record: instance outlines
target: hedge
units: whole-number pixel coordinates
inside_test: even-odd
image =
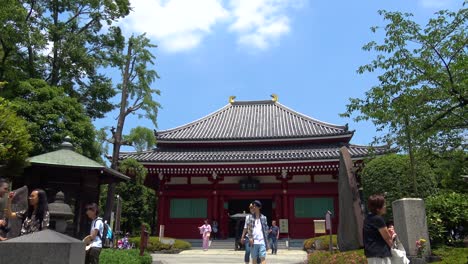
[[[175,241],[173,245],[164,244],[159,241],[159,237],[149,237],[147,248],[147,251],[153,252],[158,251],[162,251],[170,253],[177,253],[181,251],[186,250],[191,248],[191,244],[189,242],[182,240],[175,239]],[[140,237],[133,237],[129,239],[129,243],[134,243],[136,248],[139,248],[140,242]],[[171,238],[167,238],[165,239],[169,239]]]
[[[100,255],[99,263],[104,264],[152,264],[152,259],[151,255],[145,252],[143,256],[139,256],[139,250],[137,249],[122,250],[116,249],[103,249]]]
[[[313,246],[316,240],[321,240],[322,242],[322,244],[321,244],[323,248],[328,249],[329,242],[330,240],[330,236],[328,235],[323,235],[325,236],[320,236],[307,239],[303,242],[303,250],[307,251],[308,250],[312,249]],[[332,241],[333,247],[337,247],[337,237],[336,235],[332,235]]]
[[[343,252],[337,252],[331,253],[327,251],[316,251],[308,255],[308,264],[321,264],[325,263],[330,264],[346,264],[350,263],[357,264],[368,264],[366,257],[364,255],[364,250],[358,250]]]

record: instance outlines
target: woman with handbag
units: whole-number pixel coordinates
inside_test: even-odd
[[[391,264],[391,247],[393,246],[393,242],[386,225],[383,216],[386,212],[385,198],[381,195],[371,195],[368,200],[368,208],[370,212],[365,218],[363,228],[364,252],[369,264]]]
[[[210,224],[209,226],[208,221],[207,218],[204,222],[204,225],[198,227],[200,231],[200,234],[202,234],[203,246],[203,250],[206,251],[208,250],[209,244],[210,235],[212,230]]]

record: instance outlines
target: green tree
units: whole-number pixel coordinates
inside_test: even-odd
[[[411,185],[412,179],[410,172],[409,159],[409,155],[389,154],[388,155],[380,156],[366,162],[361,174],[361,181],[363,188],[364,201],[367,201],[368,197],[373,194],[384,194],[388,203],[388,216],[391,217],[391,203],[396,200],[406,197],[417,197],[424,198],[436,192],[437,188],[436,177],[433,170],[428,163],[422,162],[418,163],[416,169],[417,172],[416,177],[419,187],[417,193],[414,193]]]
[[[468,182],[464,180],[462,176],[468,175],[468,153],[463,150],[456,150],[447,153],[443,153],[443,155],[438,155],[436,159],[427,159],[435,169],[435,172],[438,178],[440,188],[449,191],[454,191],[460,193],[466,193],[468,189]]]
[[[26,128],[26,122],[15,114],[10,103],[3,98],[0,97],[0,176],[11,179],[19,174],[26,163],[25,161],[28,156],[29,152],[32,148],[32,143],[28,132]]]
[[[154,190],[147,187],[144,184],[147,172],[143,165],[142,165],[133,159],[125,159],[119,166],[119,170],[122,172],[132,176],[132,180],[129,182],[124,182],[117,184],[116,193],[119,194],[122,199],[122,216],[121,220],[122,226],[122,230],[129,232],[134,232],[138,231],[142,223],[150,224],[154,224],[153,213],[156,206],[156,198]]]
[[[135,149],[138,152],[149,150],[155,146],[156,144],[156,139],[154,133],[155,132],[150,129],[145,127],[138,126],[136,127],[131,129],[129,135],[125,136],[124,135],[124,140],[130,143]]]
[[[84,106],[90,118],[102,117],[114,107],[109,100],[115,95],[110,78],[97,71],[105,63],[101,54],[109,43],[103,44],[106,34],[102,24],[109,26],[119,19],[129,14],[130,10],[129,0],[80,0],[20,1],[6,0],[0,12],[0,22],[4,22],[0,28],[0,78],[8,81],[19,80],[25,80],[29,78],[40,78],[46,80],[49,85],[63,87],[67,94],[78,99]]]
[[[379,83],[367,92],[364,99],[352,98],[347,106],[347,112],[342,115],[348,117],[355,112],[360,112],[355,121],[370,120],[376,125],[378,130],[386,132],[377,141],[395,144],[403,148],[410,155],[410,169],[413,179],[413,191],[417,192],[416,172],[415,167],[417,162],[415,154],[419,149],[423,148],[438,152],[464,147],[464,134],[468,125],[468,113],[465,108],[468,100],[467,58],[467,21],[468,13],[467,9],[463,8],[457,12],[441,11],[437,13],[435,18],[430,19],[427,25],[423,28],[415,22],[411,20],[412,14],[396,12],[378,11],[388,22],[384,28],[386,35],[381,43],[371,41],[363,47],[364,50],[377,52],[377,56],[372,62],[359,68],[357,72],[361,74],[377,71],[382,72],[378,77]],[[374,26],[371,31],[376,32],[379,28]]]
[[[95,131],[90,119],[87,115],[82,105],[74,98],[68,97],[62,88],[49,86],[45,81],[37,79],[30,79],[30,80],[12,83],[8,84],[0,95],[11,100],[12,107],[18,115],[27,121],[26,126],[33,142],[33,149],[29,154],[33,156],[54,150],[61,143],[66,136],[70,136],[77,150],[87,156],[94,159],[98,159],[99,153],[94,141],[95,137]]]
[[[150,48],[156,48],[144,34],[136,37],[131,36],[126,43],[124,38],[117,31],[113,38],[107,40],[112,44],[110,47],[112,51],[107,56],[111,62],[110,66],[118,68],[121,74],[121,82],[117,87],[120,93],[119,114],[116,128],[111,128],[113,149],[112,154],[111,167],[116,169],[118,165],[118,160],[121,146],[124,142],[123,135],[123,131],[126,119],[130,115],[136,114],[139,117],[145,117],[152,121],[155,126],[158,111],[160,104],[154,100],[154,96],[160,95],[160,91],[151,87],[156,78],[159,78],[155,70],[149,69],[148,66],[154,64],[155,56],[150,52]],[[111,205],[106,210],[104,217],[110,219],[110,208],[112,208],[115,189],[115,184],[110,184],[106,203]],[[117,46],[114,41],[118,43]]]

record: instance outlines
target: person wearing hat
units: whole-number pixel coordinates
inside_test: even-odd
[[[261,264],[265,264],[266,253],[269,249],[268,238],[268,230],[267,217],[260,213],[262,205],[260,201],[256,200],[252,202],[254,214],[248,219],[247,228],[249,240],[249,245],[251,248],[251,256],[253,264],[258,263],[257,258],[259,257],[261,261]]]

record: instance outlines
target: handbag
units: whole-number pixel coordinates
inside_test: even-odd
[[[391,255],[392,253],[391,262],[393,264],[409,264],[410,262],[408,258],[406,256],[406,252],[402,244],[397,237],[395,240],[394,245],[391,249]]]

